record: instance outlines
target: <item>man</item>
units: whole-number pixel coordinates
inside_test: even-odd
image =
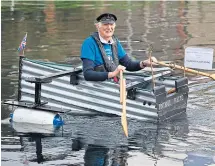
[[[83,42],[81,49],[81,57],[83,64],[83,70],[84,76],[87,81],[103,81],[112,78],[116,81],[116,76],[119,74],[120,70],[124,71],[125,69],[129,71],[137,71],[142,69],[147,66],[150,66],[152,61],[157,62],[156,58],[152,57],[150,62],[150,58],[144,61],[136,61],[132,60],[126,53],[119,41],[113,34],[115,29],[117,17],[113,14],[109,13],[105,13],[97,17],[95,25],[98,31],[94,33]]]

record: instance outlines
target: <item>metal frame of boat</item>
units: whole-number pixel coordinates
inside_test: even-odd
[[[4,102],[6,104],[30,108],[33,109],[51,111],[63,113],[83,114],[90,113],[96,114],[98,113],[111,114],[121,116],[122,107],[119,101],[120,92],[119,91],[119,84],[109,80],[100,82],[88,81],[84,79],[81,67],[77,67],[67,64],[61,64],[36,60],[31,60],[24,57],[20,57],[19,68],[19,78],[18,101],[8,100]],[[188,78],[182,77],[183,78],[170,76],[171,71],[167,70],[156,73],[153,77],[145,72],[141,71],[135,72],[127,72],[123,75],[126,77],[127,103],[127,117],[146,121],[159,122],[172,118],[186,111],[189,87],[188,89]],[[155,78],[155,88],[152,87],[152,78]],[[173,88],[176,88],[172,93],[168,94],[168,91]]]

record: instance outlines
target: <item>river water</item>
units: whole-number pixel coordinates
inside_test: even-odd
[[[1,61],[2,65],[1,69],[1,100],[17,98],[18,76],[18,58],[17,48],[26,32],[28,32],[27,43],[24,55],[29,58],[40,59],[63,63],[80,64],[79,54],[82,41],[95,30],[94,21],[99,14],[106,12],[111,12],[117,15],[118,19],[115,33],[128,53],[137,59],[146,59],[145,53],[149,43],[153,45],[153,55],[160,60],[170,60],[179,64],[183,63],[184,48],[188,46],[195,46],[215,48],[215,2],[179,1],[169,1],[137,2],[127,1],[115,2],[95,1],[91,2],[85,1],[78,2],[70,1],[63,2],[59,1],[35,1],[29,2],[3,1],[1,11],[2,27],[1,46],[2,50]],[[13,108],[3,105],[1,107],[1,162],[2,166],[37,165],[43,165],[98,166],[103,165],[122,166],[126,165],[133,166],[210,166],[215,165],[215,85],[213,81],[190,86],[187,113],[173,122],[167,122],[161,125],[145,123],[129,119],[129,139],[125,138],[122,131],[120,117],[94,116],[79,116],[63,115],[66,124],[55,132],[50,126],[39,129],[45,131],[49,135],[34,134],[26,136],[15,133],[8,121],[8,117]],[[20,131],[27,128],[18,124],[12,124]]]

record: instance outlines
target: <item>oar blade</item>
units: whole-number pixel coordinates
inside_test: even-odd
[[[127,138],[128,136],[128,129],[127,124],[126,111],[124,114],[124,110],[121,117],[121,121],[124,133]]]
[[[123,98],[122,103],[122,111],[121,122],[125,136],[128,137],[128,128],[127,123],[126,108],[126,94],[127,96],[126,91],[126,81],[125,79],[121,79],[123,80],[122,83],[123,87],[122,85],[122,93],[123,91],[122,96],[122,100]]]
[[[211,74],[210,76],[214,81],[215,79],[215,74]]]

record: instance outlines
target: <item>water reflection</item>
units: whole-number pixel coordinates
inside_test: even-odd
[[[135,121],[129,121],[129,139],[127,140],[122,137],[123,134],[119,125],[120,121],[119,119],[112,120],[110,125],[111,129],[105,125],[111,122],[106,119],[106,123],[98,125],[103,128],[103,133],[99,132],[96,124],[92,125],[88,120],[86,125],[81,123],[79,119],[80,124],[73,124],[72,130],[79,133],[77,139],[73,140],[74,145],[73,146],[76,151],[81,150],[84,146],[85,152],[84,157],[86,165],[127,165],[132,163],[130,162],[134,162],[133,157],[133,153],[140,152],[148,156],[148,160],[156,162],[161,159],[164,155],[167,155],[166,158],[171,158],[168,160],[172,160],[175,158],[172,156],[168,156],[165,152],[170,140],[174,138],[178,140],[185,141],[188,136],[189,131],[187,118],[185,113],[181,118],[173,122],[169,122],[163,125],[151,124]],[[91,121],[97,121],[105,118],[98,117]],[[127,161],[129,155],[130,157],[129,162]],[[76,135],[73,131],[73,137]],[[175,146],[174,142],[171,146]],[[90,125],[90,128],[86,126]],[[65,126],[66,129],[69,126]],[[88,134],[86,135],[86,130]]]
[[[84,159],[85,163],[84,165],[87,166],[120,166],[118,165],[123,166],[127,165],[127,159],[128,155],[126,155],[127,149],[124,147],[119,147],[115,149],[108,149],[107,147],[103,146],[92,145],[88,145],[86,150],[85,151]]]
[[[45,16],[46,16],[44,21],[45,21],[47,29],[47,34],[48,32],[47,36],[52,35],[54,35],[56,33],[56,29],[55,18],[56,20],[55,16],[56,18],[55,13],[55,6],[54,1],[48,1],[45,9],[44,8],[44,12]]]
[[[41,163],[45,161],[45,160],[42,153],[42,139],[56,136],[62,136],[63,132],[63,127],[55,127],[52,125],[44,125],[38,124],[22,123],[10,122],[10,125],[13,130],[13,136],[14,138],[18,136],[19,137],[20,147],[20,152],[24,153],[24,154],[20,160],[25,165],[29,165],[30,162],[34,162]],[[27,148],[27,153],[31,152],[33,150],[28,151],[29,150],[27,146],[32,144],[33,143],[34,143],[36,152],[35,151],[36,156],[36,160],[33,156],[33,159],[32,157],[25,154],[26,148]],[[7,148],[3,150],[9,150]],[[4,143],[4,139],[3,137],[3,141]]]
[[[159,165],[165,160],[169,161],[170,162],[175,159],[176,155],[172,155],[175,153],[181,153],[176,149],[178,149],[175,143],[178,142],[184,141],[187,139],[189,131],[189,127],[187,118],[186,113],[179,117],[181,118],[179,119],[175,119],[174,121],[163,124],[151,126],[148,125],[141,128],[135,132],[132,141],[129,142],[129,145],[134,145],[131,147],[135,147],[128,153],[132,156],[129,160],[129,164],[130,164],[136,160],[137,160],[141,163],[135,162],[135,164],[140,165],[146,163],[148,163],[148,165]],[[180,159],[181,163],[186,156],[186,152],[184,151],[185,152],[181,152],[185,157]],[[180,140],[175,142],[170,143],[172,139],[178,140]],[[172,150],[173,148],[175,152],[170,153],[166,153]],[[141,160],[141,158],[144,158],[144,161]],[[139,147],[137,152],[137,147]]]
[[[178,140],[186,140],[187,136],[189,132],[187,119],[185,113],[183,118],[173,122],[169,122],[163,125],[151,124],[133,120],[129,121],[129,137],[128,141],[124,136],[120,124],[120,117],[112,118],[97,116],[99,117],[72,117],[68,115],[65,120],[69,122],[68,119],[73,120],[72,123],[68,123],[63,128],[46,133],[40,128],[44,127],[37,125],[31,129],[30,126],[23,131],[23,124],[19,128],[19,124],[13,125],[14,131],[14,137],[20,136],[20,151],[15,153],[22,153],[21,158],[17,159],[17,163],[19,160],[30,165],[31,162],[35,162],[42,163],[46,165],[51,165],[53,160],[54,162],[60,164],[72,164],[77,165],[80,161],[80,156],[83,156],[84,165],[89,166],[95,165],[110,166],[124,166],[129,164],[134,165],[129,162],[134,162],[133,158],[135,159],[135,153],[140,152],[148,157],[148,160],[153,161],[157,163],[164,155],[168,155],[165,153],[167,146],[175,146],[174,143],[170,143],[169,141],[174,138]],[[3,152],[10,151],[6,147]],[[4,160],[8,160],[3,154]],[[37,133],[34,132],[36,127],[37,127]],[[165,156],[169,158],[172,159],[172,156]],[[95,121],[101,124],[94,124]],[[3,147],[5,142],[3,138]],[[43,131],[42,134],[38,131]],[[87,123],[81,123],[85,121]],[[59,142],[56,145],[55,142]]]
[[[96,116],[92,117],[76,116],[76,117],[68,115],[64,118],[66,123],[63,128],[55,130],[45,130],[43,125],[37,125],[31,129],[29,126],[24,129],[23,124],[18,128],[19,124],[13,125],[14,129],[13,136],[14,138],[19,137],[20,147],[18,152],[13,145],[9,145],[14,148],[16,156],[21,156],[13,159],[16,162],[22,162],[31,165],[32,162],[42,163],[45,165],[51,165],[54,163],[60,165],[70,165],[68,164],[78,165],[83,162],[85,166],[96,165],[108,166],[141,165],[155,165],[160,166],[164,164],[183,165],[192,166],[192,160],[205,164],[214,163],[214,148],[215,136],[213,130],[206,127],[199,126],[193,127],[189,126],[189,122],[185,113],[178,119],[161,124],[154,124],[142,122],[141,121],[129,120],[129,136],[128,141],[124,136],[120,122],[120,118],[116,117],[110,117]],[[2,137],[2,158],[5,162],[11,160],[9,156],[5,156],[6,152],[11,152],[12,148],[7,148],[7,138]]]
[[[178,11],[179,19],[180,19],[178,24],[176,24],[176,26],[177,32],[180,38],[180,40],[177,47],[176,46],[175,54],[176,52],[176,56],[182,56],[181,59],[183,59],[184,49],[183,47],[186,43],[187,45],[188,37],[188,33],[187,29],[188,19],[187,20],[186,16],[188,12],[188,1],[183,1],[185,0],[178,2],[180,3]]]
[[[35,142],[36,150],[36,157],[37,155],[36,159],[37,163],[40,163],[44,161],[43,155],[42,152],[42,145],[41,138],[44,137],[40,134],[31,134],[31,135],[28,140],[30,142]],[[29,160],[28,160],[27,156],[24,156],[23,163],[27,165],[29,164]],[[20,136],[20,142],[22,146],[23,147],[24,145],[23,140],[23,136]],[[22,151],[25,149],[23,148],[20,151]]]

